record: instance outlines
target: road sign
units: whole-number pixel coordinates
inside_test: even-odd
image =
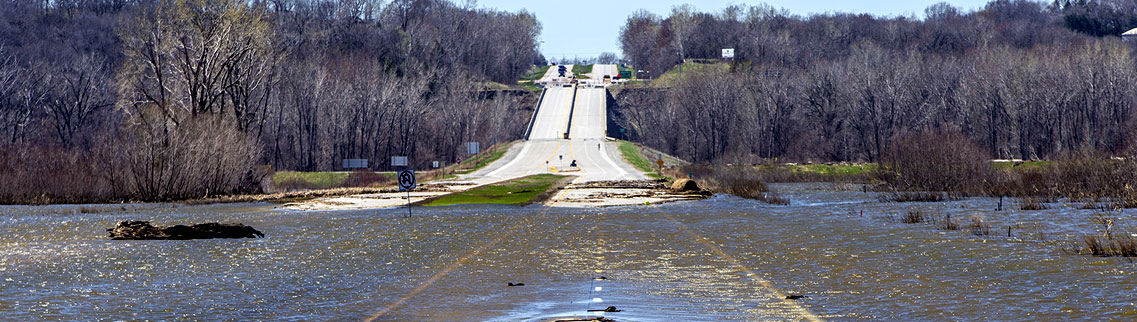
[[[722,49],[722,58],[725,59],[733,59],[735,55],[734,53],[734,49],[732,48],[725,48],[727,49]]]
[[[391,159],[391,165],[397,167],[404,167],[408,165],[408,160],[406,156],[392,156]]]
[[[468,142],[467,144],[468,154],[472,155],[477,154],[480,152],[480,147],[479,142]]]
[[[342,164],[344,169],[363,169],[368,168],[368,159],[343,159]]]
[[[436,169],[440,167],[440,161],[433,161],[432,163],[432,167]]]
[[[416,180],[415,175],[413,170],[403,170],[398,172],[398,183],[401,191],[408,191],[413,190],[416,186]]]

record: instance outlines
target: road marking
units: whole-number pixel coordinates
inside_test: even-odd
[[[506,165],[499,168],[485,175],[489,177],[494,177],[497,173],[509,168],[513,167],[516,163],[520,161],[530,148],[532,144],[529,140],[523,143],[522,150],[508,163]]]
[[[523,222],[518,222],[489,242],[481,245],[460,259],[451,264],[441,271],[433,275],[409,293],[393,303],[365,319],[364,322],[372,322],[395,310],[411,299],[417,296],[446,276],[453,272],[475,257],[501,242],[507,238],[512,238],[519,229],[525,224],[529,224],[533,217],[540,217],[547,213],[553,207],[547,207],[536,216],[523,216]],[[560,195],[553,200],[553,205],[566,195],[571,186],[578,183],[582,178],[578,176],[572,183],[564,188]]]
[[[366,322],[372,322],[396,309],[403,304],[421,293],[444,277],[456,270],[471,259],[497,244],[508,237],[513,237],[514,233],[523,225],[520,221],[503,233],[499,234],[497,238],[487,243],[483,244],[463,257],[432,276],[422,284],[400,299],[364,320]],[[526,223],[530,220],[527,215],[524,219]]]
[[[747,267],[743,265],[735,258],[724,251],[706,238],[694,232],[686,225],[677,219],[674,215],[666,214],[666,217],[677,224],[677,227],[694,240],[702,244],[706,247],[713,253],[726,260],[737,269],[747,274],[745,275],[771,293],[774,297],[790,307],[793,311],[806,320],[814,322],[818,322],[825,321],[820,318],[794,301],[785,299],[785,294],[777,290],[770,282],[763,279]]]

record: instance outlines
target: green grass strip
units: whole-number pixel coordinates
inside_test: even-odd
[[[649,160],[642,154],[637,146],[629,142],[621,141],[619,146],[619,150],[623,159],[648,176],[655,179],[662,178],[657,172],[658,168],[654,161]]]
[[[342,186],[348,177],[350,173],[340,172],[309,172],[287,171],[278,171],[273,174],[273,181],[277,183],[292,182],[303,182],[314,187],[327,188]]]
[[[531,203],[540,196],[544,195],[566,176],[541,174],[529,176],[476,188],[443,196],[428,203],[424,206],[441,206],[465,204],[489,204],[512,205],[523,205]]]
[[[574,74],[578,76],[578,78],[582,77],[585,74],[591,73],[593,69],[593,65],[574,65],[572,71]]]
[[[822,175],[862,175],[867,171],[871,171],[877,168],[875,164],[838,165],[817,164],[812,164],[808,165],[797,165],[793,167],[794,172],[811,173],[816,173]]]
[[[500,159],[508,150],[508,145],[505,145],[487,153],[483,153],[471,159],[463,161],[462,165],[473,164],[472,168],[460,170],[459,173],[464,174],[468,174],[483,168],[488,165]]]

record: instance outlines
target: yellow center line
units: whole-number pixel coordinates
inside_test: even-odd
[[[542,210],[537,216],[527,216],[523,217],[524,222],[519,222],[508,228],[504,233],[498,234],[498,237],[480,246],[463,257],[432,276],[406,295],[364,320],[366,322],[372,322],[395,310],[411,299],[417,296],[437,282],[462,266],[470,260],[506,239],[508,237],[513,237],[523,224],[528,224],[532,217],[539,217],[545,214],[551,207]],[[571,186],[578,183],[583,177],[577,177],[570,185],[565,187],[558,197],[555,198],[550,205],[555,204],[564,198]]]
[[[774,297],[790,307],[793,311],[803,318],[809,321],[816,322],[825,321],[820,318],[808,310],[802,307],[792,300],[785,299],[785,294],[779,291],[768,281],[761,278],[755,273],[732,256],[728,254],[708,239],[694,232],[672,215],[668,214],[667,217],[674,222],[686,234],[694,240],[702,244],[706,247],[713,253],[726,260],[733,266],[741,271],[745,272],[747,276],[771,293]]]
[[[557,146],[552,154],[547,158],[546,162],[551,161],[552,158],[556,156],[562,143],[562,141],[558,140],[557,145]]]
[[[504,240],[507,237],[511,237],[521,227],[522,223],[517,223],[493,240],[482,245],[468,254],[432,276],[405,296],[364,320],[366,322],[372,322],[394,310],[412,298],[418,295],[434,284],[466,263],[471,259]]]

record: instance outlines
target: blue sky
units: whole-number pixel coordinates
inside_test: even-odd
[[[751,5],[765,3],[776,8],[785,8],[792,14],[805,16],[816,13],[841,12],[866,13],[881,16],[915,16],[922,19],[924,9],[932,4],[946,2],[969,11],[984,7],[989,0],[883,0],[873,1],[851,0],[772,0],[759,2],[753,1],[710,0],[690,1],[650,0],[563,0],[559,1],[539,0],[483,0],[476,3],[478,7],[491,8],[513,12],[524,9],[535,14],[543,25],[541,51],[550,59],[581,57],[594,57],[605,51],[620,54],[617,41],[620,28],[631,13],[639,9],[644,9],[665,17],[675,5],[689,3],[704,12],[718,12],[727,6],[736,4]]]

